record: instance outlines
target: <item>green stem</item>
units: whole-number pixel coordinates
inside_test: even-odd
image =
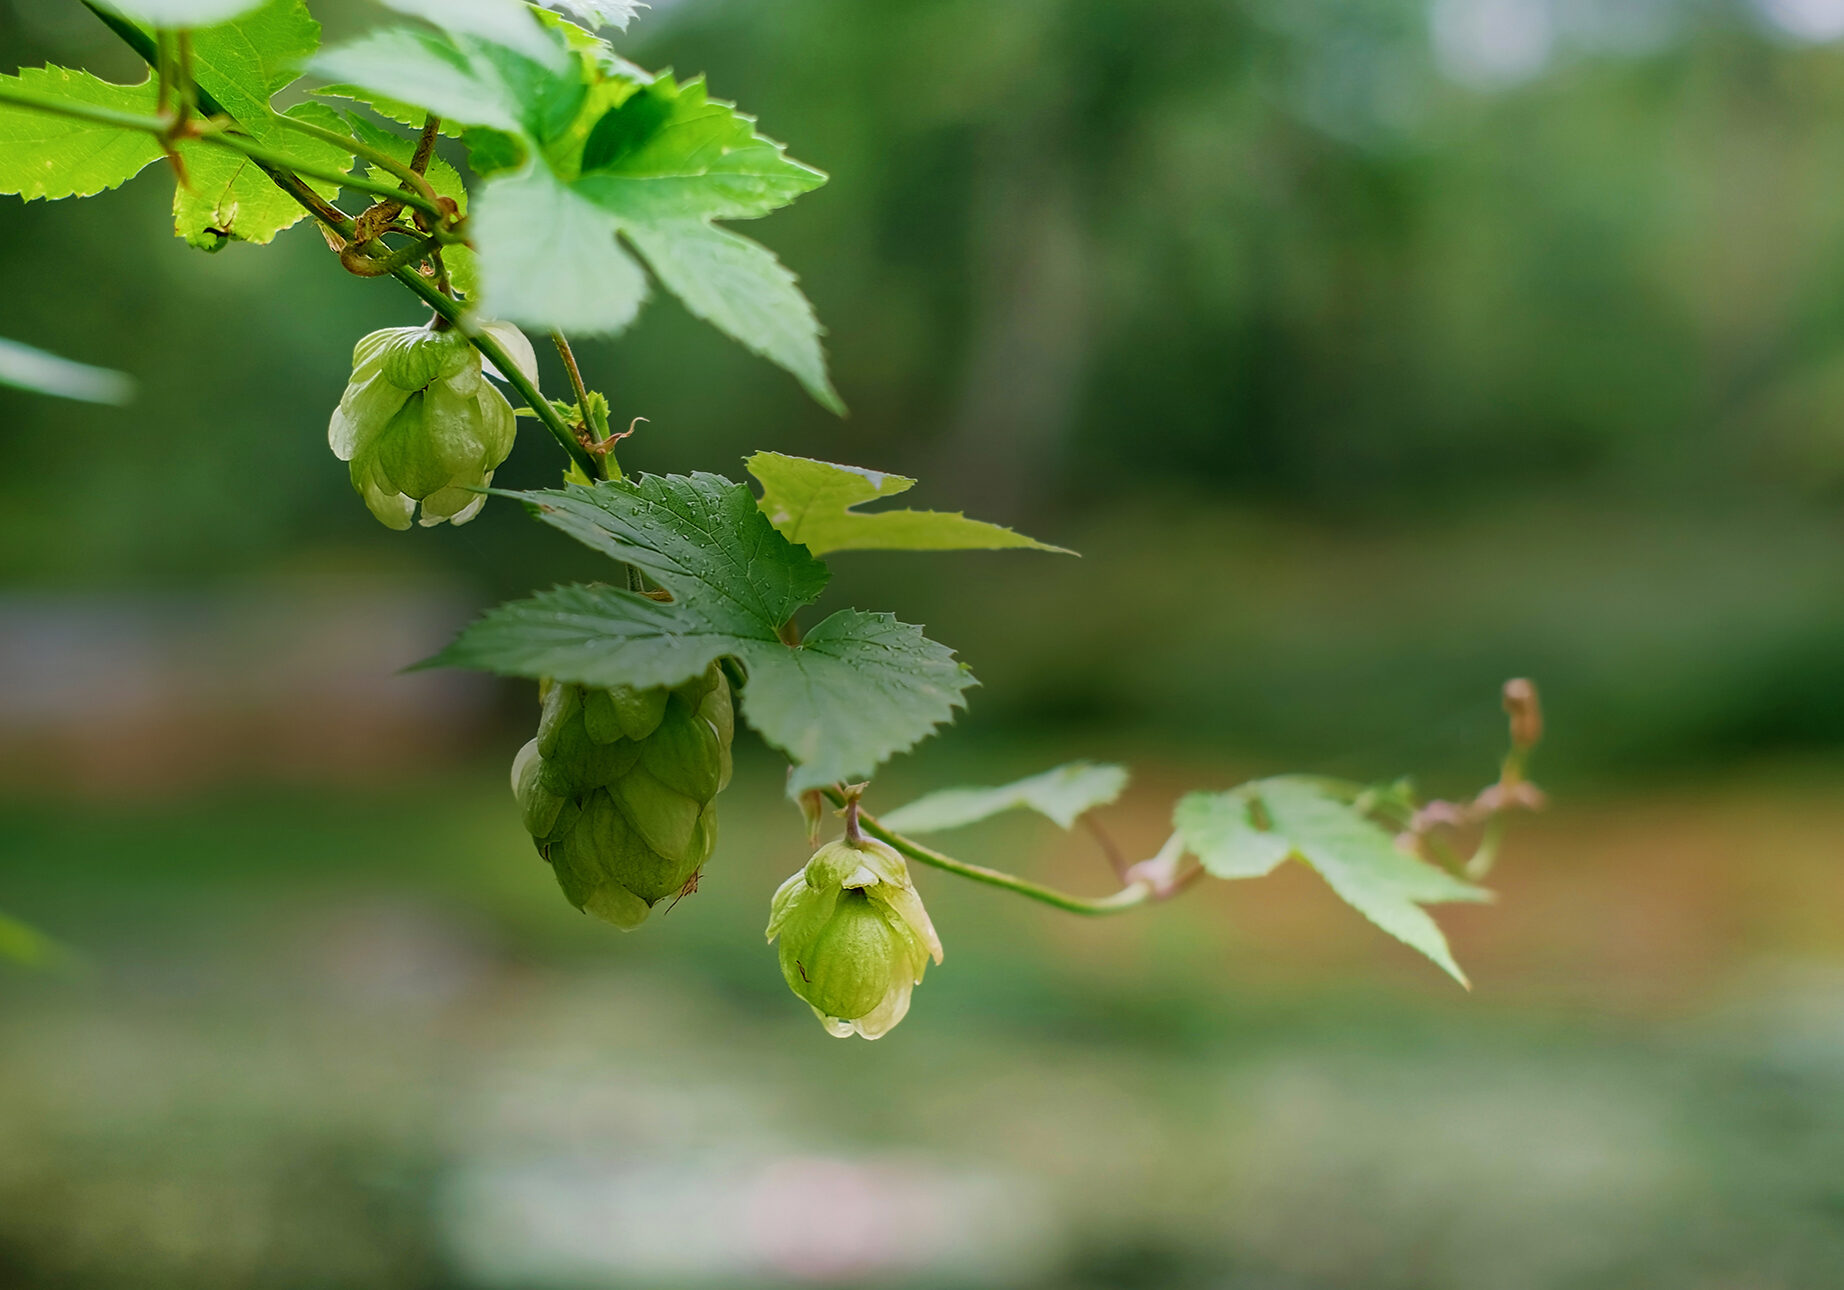
[[[368,193],[418,209],[438,220],[445,219],[446,213],[438,202],[384,181],[305,163],[282,152],[270,149],[245,136],[227,133],[207,133],[196,136],[198,142],[218,145],[237,151],[258,161],[325,182]],[[343,146],[356,146],[355,141],[328,131]]]
[[[230,149],[264,164],[326,182],[363,191],[410,205],[440,219],[445,215],[440,205],[394,185],[324,167],[307,164],[246,137],[215,130],[191,136],[193,142]],[[128,113],[70,100],[41,95],[28,89],[0,82],[0,101],[87,122],[147,133],[163,139],[175,123],[169,118]]]
[[[353,151],[355,155],[390,172],[440,210],[439,197],[424,175],[380,149],[350,136],[286,114],[278,114],[276,120],[287,128]],[[394,191],[396,200],[408,200],[400,187]]]
[[[1157,893],[1151,883],[1135,880],[1111,896],[1097,899],[1083,898],[998,870],[958,860],[921,845],[886,828],[872,816],[860,811],[857,817],[859,826],[864,833],[885,843],[910,859],[983,884],[1003,889],[1064,911],[1085,916],[1102,916],[1125,912],[1151,902]],[[829,788],[825,794],[836,806],[845,807],[846,795]]]

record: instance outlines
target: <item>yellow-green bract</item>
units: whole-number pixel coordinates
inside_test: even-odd
[[[329,443],[337,457],[350,463],[351,482],[375,517],[390,528],[408,529],[421,503],[421,524],[465,523],[480,511],[494,472],[512,450],[517,425],[510,403],[484,376],[480,354],[458,330],[436,330],[432,327],[384,329],[366,336],[355,346],[352,378],[329,424]],[[535,374],[535,358],[528,340],[510,324],[494,323],[485,327],[529,376]]]
[[[767,935],[771,942],[780,937],[779,958],[784,977],[795,994],[808,1003],[830,1035],[876,1039],[891,1030],[907,1013],[913,987],[921,982],[928,960],[942,961],[942,946],[901,857],[894,849],[873,839],[839,840],[821,847],[802,870],[788,879],[773,897]]]
[[[552,683],[545,691],[538,735],[521,749],[512,767],[512,784],[526,827],[572,905],[628,930],[645,921],[653,904],[684,891],[710,856],[716,840],[715,798],[730,778],[734,707],[722,668],[714,664],[691,681],[670,689],[594,688]]]

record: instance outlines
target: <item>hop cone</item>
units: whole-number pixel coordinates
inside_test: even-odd
[[[779,956],[784,977],[795,994],[808,1003],[829,1033],[842,1038],[855,1033],[874,1040],[891,1030],[907,1013],[913,987],[921,982],[928,960],[942,961],[942,947],[900,854],[878,840],[839,840],[821,847],[802,870],[788,879],[773,897],[767,935],[771,942],[780,937]]]
[[[633,929],[645,920],[656,901],[679,894],[708,860],[716,839],[715,797],[730,779],[733,714],[730,690],[721,669],[714,663],[703,675],[670,690],[594,689],[551,683],[545,691],[538,736],[523,747],[512,765],[512,783],[526,827],[572,904],[618,926]]]
[[[493,473],[511,451],[517,429],[513,411],[505,397],[485,378],[479,353],[459,331],[424,328],[389,328],[366,336],[355,346],[352,377],[329,426],[329,444],[340,459],[349,462],[352,483],[376,518],[393,529],[408,529],[421,503],[421,524],[466,523],[481,509]],[[516,328],[497,322],[486,327],[528,373],[536,366],[530,345]]]

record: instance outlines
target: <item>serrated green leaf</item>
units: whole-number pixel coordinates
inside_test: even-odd
[[[994,524],[969,519],[960,513],[902,510],[862,513],[852,509],[869,501],[902,494],[917,482],[899,475],[763,451],[748,459],[747,468],[765,489],[759,505],[778,530],[820,556],[838,550],[957,550],[1024,548],[1074,554]]]
[[[939,832],[969,825],[1015,809],[1035,810],[1067,830],[1086,812],[1117,800],[1129,780],[1125,767],[1078,761],[1001,786],[989,788],[959,787],[937,791],[879,817],[884,826],[904,834]]]
[[[1352,806],[1343,787],[1307,777],[1279,777],[1257,781],[1223,794],[1190,793],[1175,807],[1174,826],[1184,845],[1212,875],[1229,879],[1261,876],[1289,857],[1298,857],[1317,871],[1340,897],[1377,926],[1428,957],[1462,984],[1467,984],[1440,929],[1420,905],[1443,902],[1490,900],[1490,894],[1400,850],[1391,834]]]
[[[187,184],[176,190],[174,208],[176,234],[200,249],[216,250],[231,239],[266,245],[280,232],[308,217],[307,210],[277,186],[254,161],[228,150],[197,143],[182,145],[179,151],[187,171]],[[352,153],[324,140],[291,131],[284,140],[288,155],[324,168],[345,172],[353,163]],[[342,128],[338,115],[324,105],[308,103],[292,107],[287,115],[307,119],[330,128]],[[307,185],[328,201],[338,197],[339,185],[313,179]]]
[[[0,384],[50,396],[99,404],[124,405],[133,399],[136,387],[133,379],[123,373],[79,363],[12,340],[0,339]]]
[[[834,783],[868,778],[887,758],[911,747],[951,718],[974,683],[971,673],[954,659],[952,650],[927,638],[920,627],[900,622],[890,615],[842,609],[813,628],[798,647],[761,644],[740,655],[751,676],[744,693],[744,714],[754,728],[796,763],[789,787],[793,793]]]
[[[603,114],[587,136],[574,189],[608,213],[658,277],[696,315],[794,375],[819,403],[838,413],[844,411],[827,375],[820,327],[795,278],[765,247],[712,224],[711,220],[757,218],[822,185],[825,175],[786,156],[782,145],[756,132],[754,120],[729,104],[709,99],[701,79],[681,83],[661,75]]]
[[[786,157],[781,145],[755,132],[754,120],[707,96],[702,82],[650,76],[614,59],[603,44],[559,19],[541,26],[560,52],[573,49],[567,73],[539,65],[503,46],[469,36],[389,29],[322,53],[313,69],[344,84],[328,91],[369,103],[393,119],[408,120],[407,104],[500,138],[468,136],[479,170],[496,176],[481,193],[472,226],[486,311],[524,326],[611,335],[631,323],[645,297],[644,274],[616,239],[625,236],[661,281],[697,315],[790,372],[826,407],[843,410],[827,376],[817,320],[791,273],[766,249],[710,222],[764,215],[824,182],[823,174]]]
[[[645,271],[617,242],[615,231],[605,215],[558,180],[547,168],[534,165],[521,174],[491,179],[482,188],[470,228],[478,251],[483,300],[493,316],[531,328],[556,328],[585,335],[610,334],[631,323],[649,292]]]
[[[626,225],[623,229],[660,280],[692,313],[796,377],[814,400],[838,415],[846,411],[828,376],[817,317],[793,275],[762,245],[706,222],[686,220],[648,226]]]
[[[0,193],[17,194],[28,200],[91,196],[124,183],[163,155],[158,142],[148,133],[92,123],[10,104],[0,104]],[[10,83],[35,93],[117,111],[151,115],[156,108],[158,89],[152,76],[138,85],[125,86],[103,81],[84,71],[51,66],[40,69],[23,69],[15,76],[0,76],[0,83]]]
[[[737,111],[733,104],[710,99],[701,77],[682,83],[662,74],[626,98],[596,121],[582,156],[581,191],[628,224],[653,225],[682,220],[745,219],[763,216],[824,184],[826,175],[787,156],[783,145],[756,132],[754,118]]]
[[[281,144],[300,160],[343,171],[351,162],[350,155],[323,141],[292,135],[284,143],[276,137],[285,132],[268,101],[293,80],[294,70],[317,46],[319,27],[299,0],[272,0],[238,21],[204,28],[192,34],[192,63],[197,83],[253,137]],[[0,108],[0,185],[33,196],[87,195],[119,184],[162,155],[158,142],[145,132],[99,127],[11,107]],[[305,217],[305,212],[253,163],[227,149],[190,141],[177,149],[187,180],[175,190],[175,233],[197,246],[215,250],[233,237],[260,243]],[[83,73],[49,69],[21,74],[20,83],[40,93],[51,92],[96,105],[151,115],[157,103],[157,87],[152,77],[138,86],[114,86]],[[312,186],[325,198],[337,197],[338,186],[316,181]],[[299,107],[292,112],[310,117],[326,109]]]
[[[778,534],[760,513],[747,487],[702,474],[638,479],[522,495],[538,517],[594,549],[641,570],[672,595],[668,603],[609,586],[567,586],[492,610],[431,663],[598,686],[670,686],[695,676],[720,656],[737,658],[749,674],[742,713],[755,729],[796,763],[796,788],[862,777],[951,718],[974,680],[946,648],[888,616],[845,610],[828,617],[794,647],[781,640],[781,626],[822,592],[829,575],[822,563]]]
[[[453,125],[490,128],[523,139],[542,140],[570,125],[588,89],[578,68],[570,61],[536,61],[502,45],[470,37],[400,28],[385,28],[322,52],[309,66],[313,72],[339,84],[321,89],[320,94],[354,98],[405,124],[420,121],[420,114],[406,111],[406,107],[434,113]],[[562,37],[535,23],[534,28],[562,54]]]
[[[318,46],[321,28],[302,0],[272,0],[244,18],[194,32],[191,37],[193,78],[254,138],[268,141],[285,132],[274,120],[271,99],[293,83]]]

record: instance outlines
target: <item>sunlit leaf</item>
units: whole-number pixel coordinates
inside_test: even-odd
[[[261,5],[262,0],[111,0],[112,6],[130,18],[149,26],[172,28],[197,28],[225,22],[247,14]]]
[[[158,142],[150,133],[94,123],[0,102],[0,193],[18,194],[28,200],[90,196],[124,183],[163,155]],[[12,84],[40,96],[140,115],[153,115],[157,101],[158,88],[151,76],[138,85],[118,85],[103,81],[84,71],[53,67],[21,70],[17,76],[0,76],[0,83]]]
[[[204,250],[215,250],[231,239],[266,245],[280,232],[309,217],[307,212],[294,198],[275,185],[267,173],[252,160],[237,153],[201,143],[191,143],[179,148],[187,171],[187,184],[176,191],[174,209],[176,234]],[[288,155],[328,170],[344,172],[352,165],[352,153],[324,140],[291,131],[283,137]],[[322,105],[309,103],[291,107],[289,115],[311,119],[324,126],[339,127],[338,115]],[[328,201],[338,197],[339,185],[311,179],[306,184]]]
[[[337,83],[322,89],[321,94],[352,98],[376,107],[385,115],[412,125],[419,122],[422,111],[432,112],[454,125],[482,127],[537,141],[571,124],[588,88],[571,67],[538,60],[492,42],[399,27],[382,29],[321,52],[310,65],[315,73]],[[561,51],[561,38],[534,23],[532,28]]]
[[[536,61],[559,65],[561,48],[547,33],[524,0],[379,0],[386,6],[399,12],[424,19],[454,34],[472,36],[510,48]]]
[[[695,220],[625,225],[625,232],[660,280],[694,315],[714,325],[747,348],[790,372],[819,404],[838,414],[845,409],[828,376],[820,329],[811,304],[797,286],[796,278],[763,246],[728,230]]]
[[[957,512],[898,510],[863,513],[853,509],[863,503],[900,494],[911,488],[916,481],[899,475],[763,451],[747,460],[748,471],[764,486],[760,506],[778,530],[819,555],[840,550],[954,550],[1024,548],[1065,553],[1064,549],[1045,544],[1001,526],[970,519]]]

